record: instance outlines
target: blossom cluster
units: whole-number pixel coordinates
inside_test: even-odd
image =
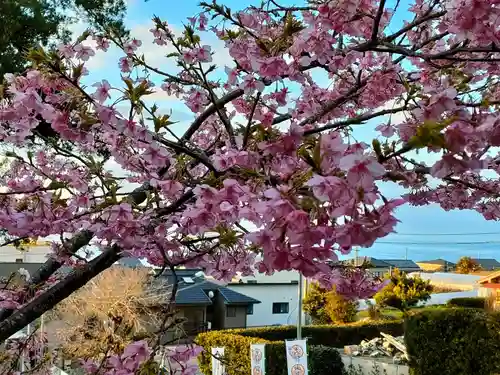
[[[396,209],[403,204],[421,205],[435,203],[446,209],[474,209],[490,221],[500,219],[499,197],[500,93],[498,87],[500,22],[498,0],[468,0],[416,1],[409,10],[413,16],[398,30],[389,27],[396,11],[375,0],[316,1],[303,7],[276,6],[275,2],[234,13],[216,2],[202,4],[202,12],[189,20],[180,36],[165,22],[155,18],[151,33],[158,48],[167,47],[180,72],[170,73],[149,65],[141,53],[142,41],[115,39],[112,34],[94,34],[98,49],[107,50],[112,43],[124,50],[117,67],[122,71],[123,88],[114,87],[107,81],[96,82],[90,90],[81,83],[86,63],[96,52],[83,42],[59,47],[57,57],[47,55],[37,64],[45,69],[30,70],[23,76],[8,76],[7,98],[0,105],[0,141],[10,149],[5,154],[8,161],[0,179],[5,191],[0,194],[0,227],[16,238],[57,236],[55,257],[63,263],[74,262],[78,250],[89,243],[106,252],[143,259],[158,267],[197,266],[218,279],[229,281],[237,274],[294,270],[337,289],[349,297],[369,297],[381,285],[360,269],[346,269],[337,261],[355,246],[368,247],[397,229]],[[174,130],[172,120],[146,101],[156,89],[178,98],[193,115],[193,121],[181,132]],[[136,371],[138,360],[148,357],[146,346],[137,344],[123,354],[109,357],[110,371],[125,373]],[[222,40],[232,61],[225,67],[214,66],[213,48],[200,40],[205,33],[213,33]],[[25,291],[1,293],[2,308],[23,308]],[[353,128],[372,125],[377,137],[369,144],[354,137]],[[390,182],[403,186],[408,192],[395,200],[384,196],[383,185]],[[128,101],[131,110],[121,113],[116,103]],[[86,267],[84,261],[71,266]]]

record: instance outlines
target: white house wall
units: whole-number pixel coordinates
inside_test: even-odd
[[[245,282],[248,282],[248,280],[254,280],[260,283],[289,283],[292,281],[299,281],[299,273],[292,271],[280,271],[275,273],[271,275],[267,275],[262,273],[257,273],[253,276],[249,276],[237,277]]]
[[[284,325],[293,325],[297,323],[298,303],[298,284],[293,284],[261,284],[227,285],[228,288],[261,301],[261,303],[253,305],[253,314],[247,316],[247,327],[255,326]],[[273,303],[289,303],[289,312],[286,314],[273,314]],[[286,281],[290,282],[290,278]]]
[[[0,262],[7,263],[13,263],[17,260],[22,260],[22,263],[44,263],[47,259],[47,254],[51,253],[50,247],[45,245],[41,245],[39,246],[31,246],[26,248],[26,250],[22,251],[18,249],[13,246],[8,246],[0,247]]]

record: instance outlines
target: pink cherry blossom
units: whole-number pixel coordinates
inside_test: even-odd
[[[91,57],[95,55],[94,51],[91,47],[82,45],[83,44],[78,44],[73,47],[73,49],[75,52],[75,56],[76,58],[84,61],[88,61]]]
[[[367,188],[373,184],[374,179],[382,176],[385,172],[385,168],[372,157],[365,154],[354,153],[344,156],[340,161],[339,167],[347,172],[347,181],[354,186],[358,185],[361,187]]]
[[[132,62],[129,58],[125,57],[121,57],[123,58],[120,58],[119,63],[120,70],[125,73],[133,71],[132,70]]]
[[[66,58],[70,58],[74,57],[76,52],[73,46],[71,45],[64,44],[60,44],[58,47],[58,50],[61,55]]]
[[[104,103],[106,99],[110,98],[109,90],[111,89],[111,86],[107,80],[104,80],[100,83],[95,83],[93,86],[97,88],[95,94],[94,92],[94,96],[100,103]]]
[[[211,62],[212,60],[211,51],[211,47],[207,45],[204,45],[196,50],[195,55],[196,53],[196,59],[201,62]]]
[[[0,309],[16,309],[22,313],[6,314],[0,329],[0,338],[6,338],[29,323],[24,317],[37,317],[56,303],[123,256],[146,260],[156,267],[199,267],[214,278],[228,282],[238,273],[297,271],[351,298],[370,298],[383,284],[362,270],[338,266],[339,255],[348,255],[353,247],[369,247],[398,229],[398,207],[407,203],[414,206],[434,204],[446,210],[474,210],[488,220],[499,220],[500,163],[499,70],[498,1],[416,1],[396,26],[394,11],[373,0],[303,2],[290,9],[286,4],[232,10],[204,5],[186,22],[187,28],[180,32],[155,16],[151,29],[155,53],[169,60],[159,67],[151,57],[138,54],[142,43],[132,35],[120,39],[104,30],[98,35],[92,32],[98,50],[107,51],[112,43],[123,51],[118,64],[124,81],[113,86],[111,79],[88,83],[83,63],[95,54],[83,41],[57,47],[58,54],[18,75],[6,74],[5,99],[0,104],[2,155],[0,227],[7,238],[49,238],[52,243],[48,270],[53,262],[76,271],[69,274],[30,275],[37,284],[6,289],[0,293]],[[138,341],[122,350],[103,354],[98,362],[86,362],[85,368],[100,375],[135,375],[156,349]],[[197,369],[188,363],[201,349],[165,352],[165,361],[179,362],[171,373],[194,374]],[[387,185],[386,181],[402,190],[402,199],[386,193]],[[89,248],[98,249],[87,262],[79,256]],[[158,84],[170,101],[159,100]],[[218,66],[221,55],[231,57]],[[387,116],[396,105],[401,111]],[[218,37],[219,45],[208,42]]]
[[[124,46],[124,52],[128,55],[130,55],[134,53],[142,44],[141,40],[133,39],[131,41],[127,42]]]
[[[381,124],[374,129],[378,131],[385,137],[391,137],[393,134],[394,136],[395,131],[394,127],[389,124]]]
[[[265,87],[263,83],[257,80],[252,76],[251,75],[247,75],[243,78],[243,82],[240,84],[240,88],[241,88],[248,94],[252,93],[256,90],[260,92],[264,91],[264,87]]]

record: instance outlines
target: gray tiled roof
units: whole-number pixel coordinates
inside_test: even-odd
[[[398,259],[381,259],[370,257],[358,257],[358,261],[357,264],[360,265],[364,263],[368,263],[374,268],[387,268],[394,267],[404,269],[413,269],[417,270],[421,268],[412,260]],[[356,259],[349,259],[347,262],[352,265]]]
[[[215,282],[209,281],[201,277],[193,276],[201,270],[195,269],[193,270],[176,270],[176,274],[178,279],[178,288],[175,301],[179,305],[211,305],[212,301],[208,296],[209,291],[218,292],[224,298],[224,303],[228,305],[241,304],[246,305],[260,303],[260,301],[225,287]],[[171,276],[168,272],[153,281],[152,290],[158,295],[165,294],[165,298],[169,298],[168,293],[173,283]],[[183,277],[191,277],[194,283],[187,283],[183,281]]]
[[[415,262],[411,260],[393,259],[384,259],[383,262],[387,263],[393,267],[395,267],[401,269],[420,269],[420,268]]]
[[[384,262],[384,261],[374,258],[370,257],[358,257],[357,262],[358,265],[362,265],[360,264],[366,263],[370,264],[372,267],[377,268],[389,268],[390,266],[389,264]],[[355,259],[350,259],[345,262],[351,265],[355,265]]]
[[[205,291],[198,285],[193,285],[193,286],[178,290],[176,296],[175,302],[179,305],[192,305],[190,304],[199,305],[211,305],[212,303],[211,299],[210,299]]]
[[[6,262],[0,262],[0,279],[2,282],[8,279],[14,273],[18,271],[22,268],[28,271],[30,275],[34,275],[43,264],[44,263],[28,263]],[[66,266],[62,266],[56,271],[54,275],[61,275],[65,276],[71,272],[73,268]]]
[[[481,267],[484,270],[494,270],[500,268],[500,263],[495,259],[475,259],[473,258]]]
[[[123,257],[125,258],[121,258],[117,263],[118,265],[130,268],[133,268],[144,267],[144,266],[139,259],[130,257]]]
[[[37,263],[17,263],[13,262],[5,263],[1,262],[3,263],[0,263],[0,277],[2,278],[6,278],[10,277],[11,274],[18,271],[19,269],[23,268],[27,270],[30,274],[30,275],[37,271],[40,267],[43,264]]]
[[[232,304],[230,305],[237,304],[257,304],[261,302],[253,298],[240,293],[231,289],[224,287],[220,287],[218,290],[224,298],[225,300],[225,304]]]

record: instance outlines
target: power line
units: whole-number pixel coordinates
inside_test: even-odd
[[[401,233],[395,232],[397,233],[392,233],[391,235],[412,236],[463,236],[482,235],[500,235],[500,232],[487,232],[461,233]]]
[[[465,242],[428,242],[422,241],[423,242],[418,242],[388,241],[378,241],[375,243],[380,244],[384,244],[405,245],[460,245],[491,244],[500,244],[500,241],[487,241]]]

